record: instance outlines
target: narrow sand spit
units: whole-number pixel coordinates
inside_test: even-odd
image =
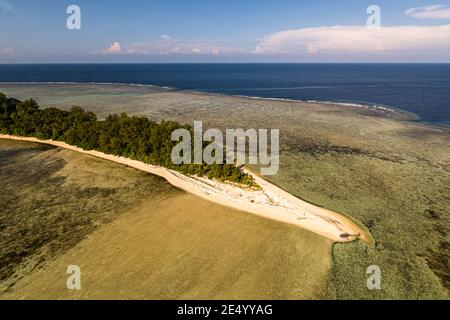
[[[262,190],[245,190],[234,185],[198,177],[187,176],[178,172],[161,167],[147,164],[137,160],[111,155],[96,151],[88,151],[58,141],[48,140],[40,140],[36,138],[5,135],[0,135],[0,139],[7,139],[40,143],[67,149],[111,161],[165,178],[170,184],[183,190],[213,202],[240,210],[248,212],[267,218],[298,226],[323,236],[337,242],[345,242],[352,241],[358,238],[368,241],[367,236],[360,227],[349,219],[338,213],[313,205],[294,196],[247,170],[246,172],[254,177],[256,183],[260,186]]]

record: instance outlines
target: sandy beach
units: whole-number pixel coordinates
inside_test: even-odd
[[[245,190],[233,185],[198,177],[187,176],[175,171],[126,158],[107,154],[96,151],[88,151],[58,141],[42,140],[35,138],[6,135],[0,135],[0,139],[8,139],[40,143],[67,149],[128,166],[142,171],[160,176],[176,187],[210,201],[270,219],[298,226],[337,242],[347,242],[360,238],[367,241],[368,237],[360,227],[349,219],[338,213],[313,205],[294,196],[247,170],[246,172],[254,177],[256,183],[260,186],[262,190]]]

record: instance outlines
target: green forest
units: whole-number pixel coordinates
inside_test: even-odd
[[[43,140],[51,139],[62,142],[88,150],[96,150],[108,154],[117,155],[144,162],[148,164],[157,165],[178,171],[185,174],[241,184],[249,186],[255,186],[254,179],[233,164],[190,164],[174,165],[171,159],[171,151],[178,142],[171,141],[171,135],[174,130],[183,128],[192,131],[190,126],[171,121],[164,121],[158,123],[144,117],[131,117],[124,113],[117,115],[109,115],[105,120],[99,121],[94,113],[75,106],[69,111],[52,108],[41,109],[34,99],[22,101],[12,98],[8,98],[0,92],[0,133],[20,136],[33,137]]]

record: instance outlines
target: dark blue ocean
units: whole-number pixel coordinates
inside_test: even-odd
[[[429,123],[450,125],[450,64],[90,64],[42,65],[0,65],[0,82],[96,82],[146,84],[189,90],[260,97],[359,103],[385,106],[402,109],[416,114],[421,117],[421,121]]]

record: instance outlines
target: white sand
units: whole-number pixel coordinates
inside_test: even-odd
[[[349,219],[340,214],[308,203],[290,194],[247,170],[244,171],[253,176],[256,182],[262,190],[245,190],[234,185],[197,177],[187,176],[175,171],[122,157],[111,155],[96,151],[87,151],[61,142],[50,140],[39,140],[35,138],[0,135],[0,139],[8,139],[41,143],[63,148],[122,164],[139,170],[163,177],[171,184],[176,187],[213,202],[240,210],[248,212],[267,218],[298,226],[338,242],[344,242],[351,241],[359,237],[364,240],[368,240],[363,230],[356,224]]]

